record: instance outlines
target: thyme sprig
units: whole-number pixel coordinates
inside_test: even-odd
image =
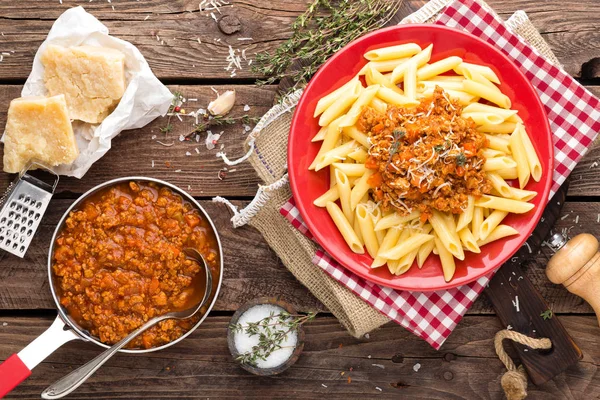
[[[310,313],[306,315],[296,314],[291,314],[284,311],[276,315],[272,311],[269,316],[255,322],[249,322],[243,325],[238,323],[230,325],[230,329],[235,333],[245,333],[250,336],[254,336],[258,335],[258,344],[252,347],[252,350],[238,355],[235,359],[244,364],[255,366],[259,359],[266,361],[267,358],[276,350],[283,348],[282,344],[290,332],[297,331],[301,325],[314,319],[317,313]]]
[[[257,117],[251,117],[247,114],[237,117],[231,117],[216,115],[218,116],[212,116],[205,114],[202,119],[199,123],[193,125],[194,129],[190,132],[183,136],[188,137],[200,133],[205,132],[213,126],[231,125],[237,123],[241,123],[246,125],[255,124],[261,119]]]
[[[397,128],[393,130],[393,142],[391,146],[390,145],[389,155],[387,163],[388,166],[392,161],[394,155],[398,152],[400,144],[400,139],[404,137],[406,133],[404,130]]]
[[[553,311],[550,309],[548,309],[544,311],[539,315],[545,320],[547,320],[552,318],[553,316]]]
[[[184,97],[181,92],[175,91],[173,94],[173,98],[170,106],[168,112],[168,116],[166,125],[160,128],[160,132],[165,134],[165,139],[169,133],[173,131],[173,126],[171,123],[171,119],[174,114],[181,105]]]
[[[288,77],[291,81],[291,87],[279,95],[284,95],[298,88],[303,87],[323,63],[333,54],[350,42],[365,33],[383,26],[394,16],[402,3],[402,0],[313,0],[309,5],[305,13],[299,16],[291,27],[293,31],[291,37],[280,45],[273,53],[265,52],[257,54],[252,71],[263,75],[267,78],[256,82],[260,85],[272,84]]]

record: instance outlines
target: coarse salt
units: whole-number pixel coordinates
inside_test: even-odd
[[[290,331],[281,343],[281,348],[274,351],[264,360],[259,358],[256,362],[257,367],[262,368],[273,368],[285,363],[292,355],[297,343],[297,331]],[[250,308],[241,315],[237,323],[243,327],[252,322],[257,322],[272,315],[276,317],[275,320],[279,321],[277,317],[284,310],[280,307],[268,304],[254,306]],[[244,331],[234,333],[234,341],[236,350],[240,353],[251,352],[254,346],[257,346],[259,341],[259,335],[250,336]],[[278,324],[270,326],[271,331],[279,331],[288,329]],[[265,328],[259,328],[259,331],[263,332]]]
[[[416,372],[418,372],[421,367],[421,364],[420,363],[416,363],[413,367],[413,370]]]
[[[246,113],[248,111],[250,110],[250,106],[246,104],[243,109]]]

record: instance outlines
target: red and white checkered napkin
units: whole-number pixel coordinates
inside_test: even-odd
[[[463,29],[494,45],[510,57],[533,84],[545,107],[553,134],[555,157],[552,196],[564,181],[587,150],[600,130],[600,100],[590,93],[565,72],[553,65],[519,37],[508,30],[504,23],[473,0],[457,0],[449,5],[440,15],[436,23]],[[317,250],[313,262],[369,304],[437,349],[441,346],[471,305],[486,286],[494,273],[489,274],[472,283],[448,290],[422,293],[396,290],[374,284],[345,269],[322,250]],[[312,236],[302,219],[291,198],[280,211],[293,225],[312,240]]]

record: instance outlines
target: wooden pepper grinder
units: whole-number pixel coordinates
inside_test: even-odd
[[[556,252],[549,261],[546,268],[546,274],[550,281],[556,284],[563,284],[568,290],[584,299],[592,306],[600,324],[600,261],[599,242],[593,235],[584,233],[576,236],[572,239],[568,240],[560,234],[554,234],[549,241],[549,246]]]

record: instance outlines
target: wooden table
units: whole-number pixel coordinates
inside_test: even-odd
[[[247,162],[240,165],[222,181],[216,177],[223,164],[202,143],[177,141],[177,137],[192,130],[191,121],[174,121],[173,147],[163,147],[152,138],[166,122],[161,118],[141,130],[122,132],[107,155],[96,163],[82,180],[63,178],[40,228],[24,260],[5,253],[0,253],[0,360],[18,351],[47,328],[56,314],[46,275],[47,252],[52,232],[62,213],[84,191],[108,179],[130,175],[143,175],[168,180],[195,195],[215,220],[224,244],[225,266],[223,287],[215,308],[201,327],[185,340],[167,350],[140,356],[117,355],[69,398],[319,398],[503,398],[499,382],[504,368],[493,351],[493,335],[502,328],[485,296],[481,296],[439,352],[392,322],[362,339],[352,339],[322,305],[291,275],[255,229],[245,227],[234,230],[229,223],[230,213],[224,206],[212,204],[210,198],[223,195],[243,207],[255,193],[259,179]],[[232,115],[241,115],[247,103],[251,116],[261,116],[273,102],[276,87],[255,87],[255,76],[246,65],[232,78],[226,70],[228,46],[246,50],[247,56],[272,49],[288,37],[293,19],[306,8],[303,0],[233,0],[233,6],[220,8],[222,13],[234,15],[241,21],[241,31],[229,37],[221,33],[209,13],[198,12],[198,0],[115,0],[106,2],[89,0],[81,4],[108,26],[112,34],[136,45],[145,56],[156,75],[174,91],[180,91],[188,98],[198,98],[198,103],[184,105],[190,110],[207,104],[214,96],[213,90],[235,89],[239,95]],[[233,312],[243,303],[260,296],[281,296],[302,311],[321,310],[320,316],[306,327],[306,349],[296,365],[280,376],[271,378],[251,376],[233,362],[226,345],[226,327]],[[520,9],[525,10],[571,75],[578,77],[593,93],[600,95],[600,2],[594,0],[488,0],[503,18]],[[530,398],[598,398],[600,394],[600,330],[589,306],[563,288],[551,284],[544,275],[545,255],[540,253],[537,260],[523,267],[586,355],[581,362],[545,385],[529,388]],[[34,54],[58,15],[80,2],[70,0],[56,1],[30,0],[23,4],[5,0],[0,2],[0,50],[5,53],[0,64],[0,126],[4,126],[9,101],[18,96],[31,67]],[[574,170],[568,200],[556,229],[566,228],[572,236],[581,232],[600,233],[600,148],[597,144]],[[100,353],[98,346],[74,341],[64,346],[35,369],[31,377],[8,397],[12,398],[36,398],[47,385]],[[220,141],[230,157],[241,156],[245,133],[240,125],[228,126]],[[424,1],[410,0],[403,7],[408,11],[417,9]],[[0,173],[0,187],[5,188],[14,177]],[[413,367],[418,363],[422,366],[416,373]]]

